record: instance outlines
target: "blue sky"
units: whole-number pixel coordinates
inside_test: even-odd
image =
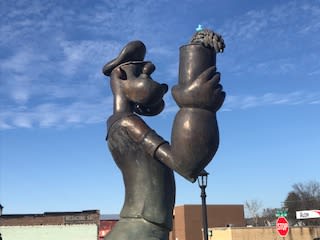
[[[225,52],[218,56],[217,63],[227,97],[224,106],[218,114],[221,144],[215,158],[206,169],[210,173],[206,200],[210,204],[241,204],[248,200],[260,200],[264,207],[280,207],[294,183],[319,180],[320,158],[320,60],[320,0],[278,1],[206,1],[202,0],[192,1],[133,1],[127,0],[71,1],[13,1],[5,0],[0,3],[1,22],[0,27],[0,109],[1,150],[0,161],[0,202],[4,207],[4,213],[37,213],[47,211],[78,211],[86,209],[100,209],[102,213],[118,213],[122,206],[124,194],[121,175],[111,157],[105,141],[105,122],[112,110],[112,97],[109,87],[108,79],[101,74],[102,66],[117,55],[127,42],[138,39],[143,41],[147,47],[147,60],[153,61],[157,68],[153,75],[154,79],[166,83],[171,87],[177,82],[179,47],[189,41],[199,23],[223,35],[226,45]],[[177,109],[170,93],[165,97],[166,109],[160,116],[145,119],[162,136],[169,140],[173,117]],[[176,204],[201,204],[199,187],[176,175],[177,189]]]

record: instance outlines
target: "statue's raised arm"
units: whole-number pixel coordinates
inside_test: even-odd
[[[141,240],[153,239],[166,240],[172,227],[172,214],[175,198],[175,184],[173,171],[175,171],[193,183],[199,174],[208,164],[212,159],[218,148],[219,138],[216,113],[223,103],[225,95],[220,84],[220,75],[216,70],[216,53],[223,51],[224,43],[220,36],[208,30],[203,30],[196,33],[190,44],[180,47],[179,83],[172,90],[172,94],[180,109],[176,115],[172,128],[171,144],[147,125],[139,115],[154,116],[160,113],[164,108],[163,96],[168,90],[168,86],[154,81],[151,76],[156,67],[149,61],[144,61],[147,47],[140,41],[131,41],[123,48],[118,57],[107,63],[103,69],[103,73],[110,78],[110,83],[114,98],[113,114],[109,118],[107,122],[108,131],[107,136],[108,145],[115,162],[122,172],[125,188],[125,201],[117,225],[105,239],[112,240],[120,239]]]
[[[179,77],[179,82],[172,90],[172,94],[180,109],[176,116],[172,129],[171,142],[171,147],[167,144],[159,148],[155,156],[180,174],[191,181],[195,181],[199,174],[212,159],[217,150],[219,142],[219,135],[216,117],[216,112],[222,106],[225,96],[220,83],[220,73],[216,72],[216,53],[223,52],[225,45],[221,36],[209,30],[205,29],[197,32],[192,38],[191,43],[180,48]]]

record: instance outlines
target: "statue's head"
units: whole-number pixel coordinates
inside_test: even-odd
[[[114,95],[119,98],[125,99],[132,106],[132,110],[138,114],[148,116],[153,116],[158,114],[163,110],[164,106],[163,96],[168,90],[168,86],[165,84],[161,84],[153,80],[150,76],[155,69],[155,66],[151,62],[143,61],[146,51],[145,45],[140,41],[134,41],[127,44],[120,53],[118,57],[105,65],[103,69],[104,74],[111,77],[111,87]]]

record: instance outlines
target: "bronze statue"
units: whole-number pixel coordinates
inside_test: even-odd
[[[179,84],[172,88],[172,94],[180,109],[173,123],[171,145],[147,125],[139,115],[154,116],[160,113],[164,108],[163,96],[168,90],[168,86],[155,81],[150,77],[156,67],[149,61],[144,61],[147,47],[140,41],[133,41],[128,43],[120,53],[118,57],[106,64],[103,69],[103,73],[111,78],[111,87],[114,97],[114,108],[113,115],[107,121],[107,139],[109,148],[116,163],[122,173],[125,186],[125,199],[118,223],[105,238],[105,240],[167,240],[172,226],[173,211],[175,200],[175,183],[173,170],[192,182],[196,181],[198,175],[212,159],[218,147],[219,138],[216,113],[223,103],[225,95],[220,84],[220,75],[216,70],[216,53],[222,51],[224,47],[223,39],[219,35],[207,30],[203,30],[196,33],[191,43],[180,48]]]

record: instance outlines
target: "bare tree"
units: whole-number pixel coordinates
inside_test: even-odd
[[[305,184],[300,183],[296,184],[293,185],[293,191],[300,197],[301,201],[301,206],[302,208],[311,209],[319,208],[320,198],[320,183],[315,181],[311,181]]]
[[[246,209],[248,214],[250,218],[252,218],[254,222],[254,226],[258,226],[259,214],[262,207],[262,202],[258,200],[252,200],[250,201],[245,201],[245,209]]]
[[[296,223],[296,211],[303,210],[311,210],[320,208],[320,183],[315,181],[311,181],[306,183],[297,183],[292,186],[293,190],[289,192],[285,201],[284,204],[285,207],[288,208],[288,218],[292,223]],[[315,219],[311,220],[304,220],[304,223],[308,225],[320,224],[320,220]]]
[[[276,218],[277,208],[266,208],[264,209],[263,209],[261,218],[263,219],[264,223],[265,226],[269,226],[276,221],[277,217]]]

